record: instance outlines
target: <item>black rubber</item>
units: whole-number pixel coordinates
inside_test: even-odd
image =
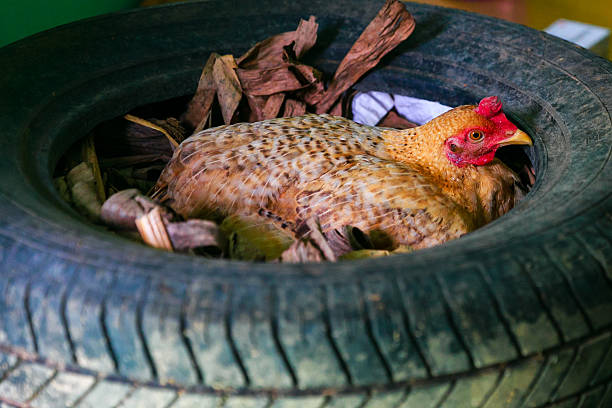
[[[299,18],[319,17],[319,44],[307,57],[329,74],[382,4],[368,0],[347,2],[247,0],[194,2],[109,15],[51,30],[0,49],[0,241],[2,268],[0,275],[0,406],[32,406],[263,407],[611,407],[612,401],[612,183],[611,148],[612,64],[572,45],[525,27],[469,13],[407,3],[417,20],[416,33],[358,85],[361,90],[379,90],[432,99],[451,105],[475,102],[487,95],[501,95],[510,117],[533,137],[536,149],[531,152],[538,178],[528,197],[506,216],[471,234],[441,246],[406,255],[334,264],[280,265],[219,261],[162,252],[127,241],[92,225],[65,204],[52,186],[52,170],[65,149],[97,124],[146,104],[193,93],[200,71],[210,52],[239,54],[267,36],[295,28]]]

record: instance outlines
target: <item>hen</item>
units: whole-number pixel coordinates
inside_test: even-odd
[[[361,125],[344,118],[327,115],[310,115],[220,126],[202,131],[185,140],[175,152],[158,180],[155,196],[186,218],[207,218],[231,215],[274,214],[273,218],[279,226],[299,235],[307,219],[318,218],[323,233],[351,225],[369,233],[375,232],[388,237],[394,245],[406,245],[415,248],[429,247],[460,236],[506,213],[521,195],[516,174],[494,156],[500,146],[515,144],[532,145],[531,139],[508,120],[497,97],[487,97],[477,106],[468,105],[455,108],[419,127],[402,130]]]

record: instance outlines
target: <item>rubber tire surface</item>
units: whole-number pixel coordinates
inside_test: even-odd
[[[128,241],[87,223],[62,200],[52,186],[52,169],[68,146],[101,122],[148,103],[194,93],[201,68],[211,52],[240,54],[260,39],[295,28],[300,18],[316,15],[320,24],[318,45],[308,56],[312,63],[330,73],[382,4],[370,1],[336,2],[316,0],[305,2],[247,1],[240,2],[206,1],[113,14],[57,28],[1,48],[0,171],[0,354],[0,406],[31,406],[264,407],[575,407],[612,407],[612,183],[611,148],[612,64],[572,45],[525,27],[465,12],[407,3],[417,20],[416,33],[358,85],[363,90],[379,90],[439,100],[448,105],[472,103],[487,95],[501,95],[512,118],[534,138],[538,180],[530,195],[506,216],[456,241],[408,255],[333,264],[279,265],[218,261],[161,252]]]

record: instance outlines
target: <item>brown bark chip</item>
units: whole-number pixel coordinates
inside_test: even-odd
[[[237,66],[233,56],[231,55],[224,55],[216,59],[213,68],[213,77],[216,88],[221,110],[225,124],[230,124],[242,97],[242,88],[235,70]]]
[[[341,62],[327,90],[316,108],[316,113],[325,113],[331,108],[343,92],[351,86],[368,71],[378,64],[381,58],[409,36],[415,28],[415,21],[411,14],[406,10],[404,4],[397,0],[387,0],[384,6],[366,28]]]
[[[286,57],[288,62],[290,62],[290,69],[293,74],[304,86],[302,90],[295,91],[295,97],[304,101],[307,105],[312,105],[321,98],[325,90],[323,82],[323,77],[322,73],[313,67],[303,64],[287,55]]]
[[[200,122],[207,119],[210,113],[216,92],[216,88],[213,77],[213,66],[219,54],[215,53],[212,53],[206,63],[201,74],[196,92],[189,104],[187,110],[183,116],[182,121],[192,128],[196,128]]]
[[[264,96],[256,96],[245,93],[246,100],[250,109],[249,122],[255,122],[260,121],[264,119],[264,108],[268,98]]]
[[[132,230],[136,228],[135,220],[140,217],[146,214],[158,205],[152,200],[141,193],[136,189],[125,189],[114,194],[105,201],[101,209],[101,219],[107,225],[116,229]]]
[[[197,219],[192,219],[182,222],[165,223],[166,229],[170,238],[173,248],[177,251],[184,251],[191,249],[205,247],[213,247],[222,248],[222,237],[218,225],[212,221]]]
[[[236,60],[239,67],[243,69],[263,69],[276,67],[280,61],[282,61],[283,48],[295,41],[295,31],[291,31],[273,36],[256,44],[244,54]]]
[[[329,110],[329,114],[330,114],[334,116],[342,116],[343,112],[343,106],[342,99],[339,99]]]
[[[311,16],[308,21],[301,20],[296,30],[279,34],[257,43],[237,60],[238,66],[243,69],[264,69],[277,67],[282,60],[282,57],[285,47],[293,43],[293,47],[295,54],[299,58],[315,44],[318,25],[315,21],[315,17]]]
[[[288,99],[285,101],[285,105],[282,117],[287,117],[300,116],[306,114],[306,104],[301,101],[293,99]]]
[[[263,111],[263,119],[268,119],[275,118],[278,116],[281,107],[285,98],[285,93],[277,93],[279,94],[274,94],[268,97],[264,106]]]
[[[241,83],[246,93],[257,96],[265,96],[275,94],[280,92],[293,91],[303,88],[304,86],[289,69],[290,65],[281,62],[281,65],[273,68],[261,69],[238,69],[237,73]]]
[[[307,102],[315,96],[319,98],[324,89],[321,73],[312,67],[302,64],[297,60],[316,43],[318,25],[314,16],[310,16],[309,20],[301,20],[296,30],[276,35],[258,43],[237,60],[238,67],[237,73],[250,109],[249,119],[255,121],[279,116],[283,102],[289,92],[295,98],[302,99]],[[297,112],[305,113],[305,103],[302,110],[301,104],[289,106],[297,108]]]
[[[309,20],[301,20],[295,33],[295,43],[293,48],[296,56],[299,59],[311,48],[313,47],[317,39],[317,35],[318,25],[314,16],[310,16]]]

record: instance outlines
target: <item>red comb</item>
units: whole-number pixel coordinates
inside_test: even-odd
[[[478,106],[475,111],[481,115],[489,119],[497,115],[502,109],[502,103],[500,99],[496,96],[488,96],[490,97],[483,98],[480,102]]]

